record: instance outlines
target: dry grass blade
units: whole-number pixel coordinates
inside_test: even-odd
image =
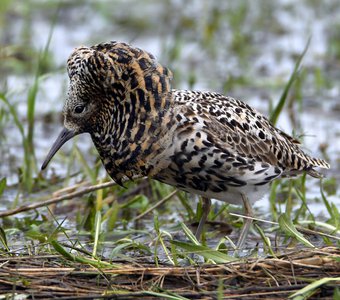
[[[27,295],[34,295],[36,299],[47,297],[51,295],[62,297],[73,297],[110,295],[116,299],[127,299],[138,292],[139,298],[147,297],[147,292],[152,291],[158,293],[174,294],[191,299],[217,299],[217,287],[222,284],[223,299],[257,299],[263,297],[279,299],[287,299],[291,294],[300,290],[309,284],[325,277],[336,278],[340,276],[340,249],[333,247],[320,249],[308,249],[298,250],[273,258],[250,258],[223,264],[179,267],[174,267],[165,265],[157,267],[144,261],[125,262],[119,261],[121,267],[98,270],[92,266],[64,260],[60,256],[51,257],[19,257],[1,258],[0,281],[0,290],[2,294],[11,293],[17,290]],[[335,288],[340,282],[335,279],[327,282],[315,291],[315,297],[332,297]],[[149,299],[157,299],[148,294]],[[29,285],[24,283],[29,281]]]
[[[97,190],[107,188],[112,186],[117,185],[117,183],[112,181],[108,182],[102,183],[99,184],[90,186],[83,189],[79,191],[73,192],[68,194],[55,197],[52,198],[47,200],[38,202],[36,203],[32,203],[18,207],[17,208],[1,212],[0,213],[0,217],[4,217],[17,214],[22,212],[27,211],[46,206],[59,202],[72,199]]]

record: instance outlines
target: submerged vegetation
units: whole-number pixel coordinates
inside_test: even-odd
[[[337,1],[329,1],[324,6],[315,1],[302,1],[298,4],[262,1],[210,1],[159,2],[115,1],[113,5],[105,1],[46,2],[5,0],[0,3],[0,23],[4,30],[0,36],[1,77],[0,90],[0,199],[2,204],[0,214],[0,293],[13,300],[17,296],[40,298],[97,295],[126,299],[137,297],[176,299],[223,299],[242,295],[251,299],[275,295],[284,298],[304,299],[310,297],[340,298],[339,284],[340,280],[340,197],[339,108],[338,69],[340,53],[337,37],[340,24],[333,24],[340,13]],[[119,186],[109,181],[88,138],[81,137],[58,155],[47,173],[40,173],[40,164],[60,128],[60,117],[67,81],[64,66],[72,47],[114,39],[122,40],[149,50],[174,71],[174,85],[181,88],[214,90],[242,99],[267,114],[276,125],[300,139],[311,152],[330,161],[332,169],[321,180],[305,177],[274,181],[268,195],[256,208],[257,222],[243,252],[235,254],[234,244],[243,221],[241,208],[221,202],[214,202],[201,243],[192,235],[203,208],[197,198],[160,183],[145,178]],[[327,35],[324,41],[315,24],[315,19]],[[59,286],[56,281],[62,277],[66,286]],[[40,31],[42,23],[48,30]],[[40,282],[42,276],[48,284]],[[303,11],[304,17],[297,17]]]

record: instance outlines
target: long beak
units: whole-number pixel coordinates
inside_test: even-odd
[[[44,170],[47,166],[53,157],[62,146],[69,140],[78,134],[78,133],[75,132],[71,130],[64,128],[61,132],[52,146],[44,161],[42,165],[41,170]]]

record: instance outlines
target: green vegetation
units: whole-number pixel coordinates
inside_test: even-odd
[[[317,120],[337,119],[333,114],[339,106],[328,112],[323,105],[335,104],[339,59],[338,24],[328,25],[330,40],[324,53],[314,58],[313,32],[304,32],[301,40],[306,47],[297,51],[287,47],[279,48],[275,41],[290,34],[290,29],[276,17],[281,10],[294,19],[295,7],[282,5],[278,8],[264,0],[255,5],[244,1],[212,1],[194,9],[185,1],[178,7],[170,1],[159,2],[151,0],[131,5],[130,1],[95,1],[51,2],[6,0],[0,3],[0,57],[2,61],[0,68],[0,199],[2,204],[0,228],[0,264],[14,268],[29,255],[36,265],[69,268],[67,273],[82,268],[87,279],[103,295],[116,294],[125,297],[146,295],[171,299],[189,299],[200,294],[221,299],[239,283],[241,289],[250,283],[246,280],[253,276],[254,286],[284,286],[282,278],[287,278],[290,286],[301,283],[295,290],[286,290],[286,298],[303,299],[322,292],[339,297],[337,265],[340,256],[339,169],[339,153],[332,150],[332,141],[325,138],[326,132],[304,127],[303,118],[309,114]],[[67,81],[61,77],[67,57],[60,58],[64,48],[110,40],[121,39],[146,47],[151,39],[160,50],[157,58],[174,71],[174,86],[191,89],[200,88],[218,91],[249,101],[258,96],[253,106],[262,109],[268,108],[271,121],[286,131],[281,122],[285,117],[296,131],[291,133],[307,140],[307,134],[315,134],[314,142],[320,144],[320,155],[335,163],[325,179],[317,180],[304,176],[276,181],[271,185],[268,210],[255,211],[258,218],[244,253],[236,253],[234,243],[243,221],[239,207],[219,202],[213,204],[202,241],[197,241],[193,233],[203,207],[197,198],[155,181],[144,179],[124,183],[124,188],[110,183],[92,146],[82,147],[76,141],[58,154],[47,172],[42,174],[38,169],[44,154],[61,127],[59,120],[63,99],[53,99],[56,90],[64,90]],[[110,286],[124,274],[127,282],[136,274],[153,278],[144,289]],[[34,283],[34,275],[16,272],[9,290],[4,290],[10,298],[20,286],[23,290]],[[327,9],[316,1],[306,1],[302,6],[329,22],[325,10],[340,10],[330,4]],[[291,262],[297,273],[303,264],[312,268],[312,259],[316,266],[323,266],[332,277],[314,268],[314,277],[305,272],[292,274],[290,268],[285,269],[284,262]],[[194,283],[191,293],[166,284],[166,278],[174,278],[175,282],[186,282],[186,273]],[[248,259],[254,265],[268,258],[259,268],[260,276],[247,263]],[[274,57],[275,66],[259,62],[266,57]],[[40,21],[50,29],[38,36],[35,29],[42,27]],[[282,266],[282,277],[269,267],[272,262],[274,266]],[[281,61],[289,61],[291,67],[279,69]],[[72,40],[70,46],[60,36],[60,32]],[[199,274],[196,264],[207,268]],[[339,131],[330,136],[339,138]],[[204,271],[212,279],[209,283]],[[54,81],[53,87],[46,84]],[[206,289],[200,280],[207,283]]]

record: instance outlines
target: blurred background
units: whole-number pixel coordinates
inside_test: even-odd
[[[336,0],[319,1],[307,0],[297,2],[288,0],[272,1],[267,0],[247,1],[182,1],[174,0],[158,1],[154,0],[136,1],[74,1],[2,0],[0,4],[0,90],[17,111],[19,120],[26,131],[28,95],[38,75],[38,86],[34,103],[34,148],[37,160],[40,164],[61,125],[61,111],[67,88],[66,61],[73,48],[82,45],[88,46],[105,41],[115,40],[127,42],[153,53],[161,63],[171,68],[174,73],[174,88],[199,89],[221,92],[243,100],[267,115],[270,109],[278,100],[300,54],[311,37],[311,42],[304,58],[300,76],[290,96],[289,107],[281,117],[278,126],[288,132],[303,135],[307,149],[318,155],[320,144],[332,163],[333,171],[338,170],[340,145],[339,130],[340,105],[339,96],[340,68],[340,3]],[[0,155],[1,159],[0,176],[7,176],[10,182],[17,182],[17,171],[21,166],[24,158],[21,137],[8,112],[8,107],[0,102],[0,134],[1,140]],[[88,138],[83,138],[80,144],[91,144]],[[51,166],[57,167],[58,158]]]
[[[291,89],[285,107],[277,123],[278,127],[302,140],[306,151],[316,156],[326,158],[333,168],[325,172],[333,189],[330,194],[339,204],[339,193],[336,182],[340,181],[340,84],[340,2],[336,0],[289,0],[223,1],[193,0],[189,1],[171,0],[158,1],[154,0],[135,1],[131,0],[95,1],[0,0],[0,7],[0,163],[0,179],[6,179],[7,185],[16,187],[2,195],[2,206],[24,196],[19,191],[28,192],[38,188],[41,177],[52,179],[64,178],[67,174],[79,172],[78,177],[94,180],[105,174],[88,135],[80,136],[77,141],[68,143],[53,160],[43,177],[39,172],[41,163],[60,130],[62,125],[61,111],[67,92],[66,61],[73,48],[113,40],[127,42],[153,53],[161,63],[169,67],[174,73],[173,88],[193,89],[216,91],[243,100],[268,116],[277,103],[293,71],[296,62],[310,40],[298,77]],[[84,166],[89,168],[98,167],[98,174],[91,175]],[[308,187],[319,192],[319,182]],[[70,180],[62,185],[67,186]]]

